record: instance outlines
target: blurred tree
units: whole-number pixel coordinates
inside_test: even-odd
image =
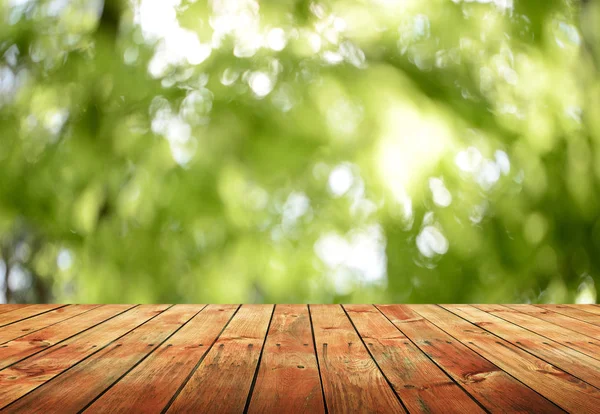
[[[599,2],[591,0],[520,1],[370,0],[354,1],[158,0],[2,0],[0,10],[0,301],[134,302],[595,302],[600,268],[600,163]]]

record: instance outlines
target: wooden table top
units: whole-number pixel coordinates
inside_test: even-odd
[[[0,305],[0,406],[3,412],[85,413],[108,412],[206,412],[259,413],[434,412],[444,413],[499,412],[600,412],[600,305],[185,305]]]

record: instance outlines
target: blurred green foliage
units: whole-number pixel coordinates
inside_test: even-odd
[[[595,302],[600,273],[600,4],[593,1],[480,0],[338,0],[318,2],[303,0],[0,0],[0,301],[124,302]]]

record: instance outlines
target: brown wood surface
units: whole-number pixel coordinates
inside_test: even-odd
[[[484,412],[474,400],[466,393],[430,359],[423,353],[381,313],[373,305],[344,305],[345,309],[372,356],[380,368],[404,403],[409,412],[419,412],[424,413],[445,411],[477,413]]]
[[[596,306],[585,305],[581,304],[571,304],[566,306],[581,310],[598,315],[600,315],[600,307],[596,305]]]
[[[590,357],[600,360],[600,342],[593,338],[548,322],[543,322],[539,319],[535,317],[501,305],[473,305],[478,309],[482,310],[509,322],[526,329],[539,335],[557,342],[567,347],[585,354]]]
[[[204,305],[175,305],[102,349],[55,378],[11,404],[3,411],[9,413],[27,412],[32,413],[43,413],[56,407],[60,406],[64,412],[78,412],[114,383],[129,370],[153,351],[166,339],[202,309]]]
[[[279,412],[308,413],[324,413],[325,409],[319,373],[316,359],[308,309],[307,305],[277,305],[273,317],[263,352],[261,363],[249,407],[249,413]]]
[[[310,305],[317,354],[320,362],[320,368],[326,402],[329,412],[335,413],[342,412],[383,413],[406,412],[398,398],[369,354],[340,305]]]
[[[484,358],[457,337],[446,330],[441,329],[419,313],[415,312],[412,306],[402,305],[379,305],[378,308],[427,355],[431,358],[487,409],[491,412],[531,412],[540,413],[563,412],[553,404],[508,374],[488,360]],[[442,315],[441,319],[452,318],[452,314]]]
[[[204,412],[208,413],[225,412],[243,412],[254,378],[270,321],[273,313],[273,305],[243,305],[238,311],[235,318],[229,324],[185,385],[170,407],[168,412]]]
[[[191,373],[196,365],[200,362],[239,307],[238,305],[209,305],[178,331],[145,360],[131,371],[84,411],[88,413],[126,413],[131,412],[131,407],[135,407],[135,413],[160,413],[166,406]]]
[[[559,326],[566,329],[586,335],[588,337],[596,339],[594,342],[599,342],[596,338],[600,338],[600,326],[593,325],[571,317],[553,311],[549,309],[544,309],[536,306],[525,304],[518,304],[514,305],[504,305],[514,310],[551,323],[553,325]]]
[[[62,342],[58,346],[49,348],[31,357],[0,371],[0,408],[5,406],[53,378],[90,355],[98,351],[111,342],[165,310],[169,306],[161,305],[140,305],[102,324]]]
[[[549,339],[513,324],[507,323],[498,317],[469,305],[446,305],[445,307],[468,321],[532,354],[562,370],[598,388],[600,384],[600,361],[597,360]]]
[[[600,326],[600,315],[583,309],[579,307],[575,307],[571,305],[535,305],[544,309],[551,310],[554,312],[563,314],[567,316],[581,320],[595,325]]]
[[[19,361],[29,357],[92,327],[133,307],[133,305],[105,305],[62,322],[47,327],[4,344],[0,346],[0,369],[3,369]]]
[[[15,310],[16,309],[21,309],[27,306],[31,306],[30,305],[24,304],[3,304],[5,305],[0,305],[0,314]]]
[[[495,336],[445,309],[432,305],[415,305],[414,309],[429,320],[505,371],[569,412],[592,412],[600,403],[600,392],[596,388],[561,370],[551,364],[500,338]]]
[[[51,311],[51,310],[65,306],[66,305],[49,304],[47,305],[32,305],[20,308],[10,310],[9,312],[0,313],[0,327],[14,323],[18,321],[26,319],[36,315]]]
[[[53,310],[49,312],[45,313],[5,326],[0,332],[0,344],[7,342],[49,326],[90,310],[96,308],[101,305],[70,305]]]
[[[596,413],[600,404],[600,306],[589,305],[189,305],[0,305],[0,412],[89,413],[185,413],[190,412],[311,413],[398,412],[427,413],[526,412],[550,413],[557,412]]]

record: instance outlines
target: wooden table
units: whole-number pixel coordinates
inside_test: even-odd
[[[173,305],[0,305],[0,406],[3,412],[85,413],[112,412],[229,412],[276,413],[401,412],[553,412],[600,413],[600,306],[586,305]]]

